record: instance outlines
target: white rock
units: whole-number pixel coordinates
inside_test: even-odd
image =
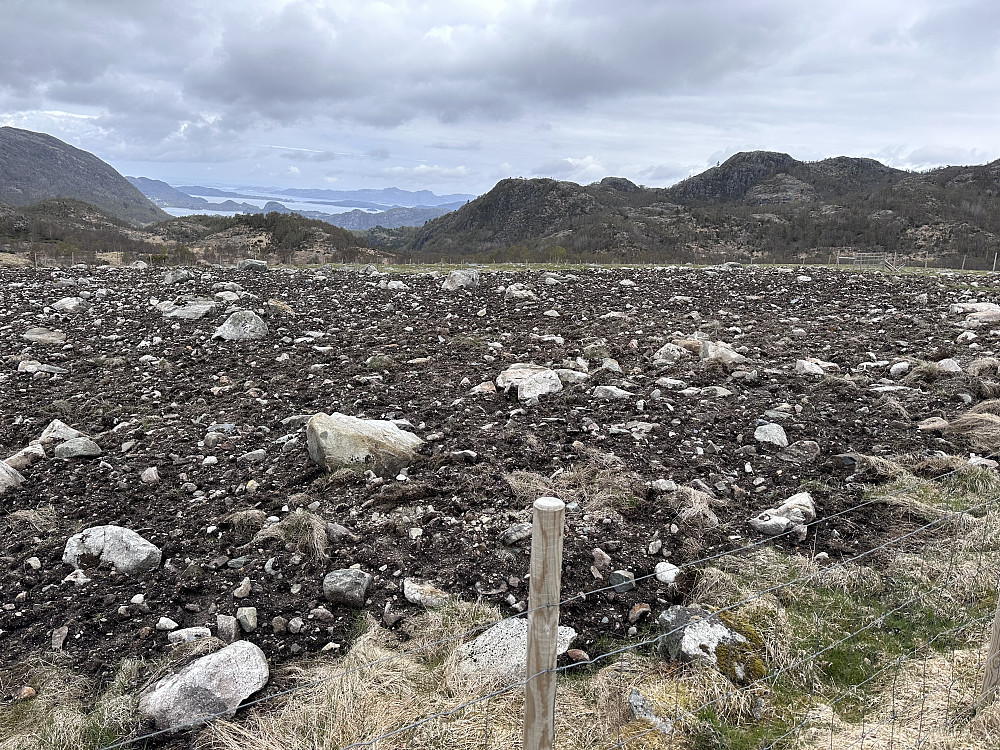
[[[9,489],[19,486],[24,481],[24,477],[14,468],[9,465],[5,462],[0,462],[0,496]]]
[[[88,304],[82,297],[66,297],[52,304],[52,309],[62,312],[71,313],[76,313],[87,309]]]
[[[592,395],[597,399],[607,399],[612,400],[629,398],[634,396],[635,394],[614,386],[596,386]]]
[[[386,289],[392,291],[407,291],[411,288],[403,282],[399,280],[391,280],[386,285]]]
[[[809,375],[824,375],[825,371],[819,364],[805,360],[800,359],[795,362],[794,371],[796,374]]]
[[[60,443],[78,437],[86,437],[85,434],[71,427],[60,420],[54,419],[48,425],[40,435],[39,442],[43,444],[52,443]]]
[[[132,530],[113,525],[103,525],[89,528],[73,536],[67,541],[62,560],[75,568],[92,567],[102,564],[114,566],[119,572],[130,574],[138,574],[158,567],[162,557],[160,549]]]
[[[656,580],[669,586],[675,585],[682,572],[681,568],[667,561],[657,563],[654,570]]]
[[[734,365],[746,362],[746,357],[736,352],[726,344],[719,342],[711,342],[704,339],[701,343],[700,356],[701,360],[716,361]]]
[[[216,313],[219,308],[217,302],[211,299],[197,298],[178,304],[168,301],[158,303],[155,307],[162,313],[164,318],[173,319],[196,320]]]
[[[23,338],[34,343],[49,344],[61,344],[65,342],[67,337],[64,332],[56,330],[52,330],[42,327],[34,327],[26,330],[22,335]]]
[[[554,370],[544,369],[522,380],[518,385],[518,400],[530,404],[536,404],[540,396],[560,392],[563,388],[562,382],[558,374]]]
[[[666,343],[653,356],[653,365],[668,365],[675,364],[683,358],[689,355],[689,352],[685,349],[672,343]]]
[[[951,373],[959,373],[963,372],[961,365],[954,359],[950,358],[946,358],[937,362],[937,366],[940,371]]]
[[[747,643],[747,639],[724,624],[718,616],[702,610],[698,606],[687,607],[675,605],[663,612],[656,622],[667,632],[661,638],[659,648],[665,658],[683,662],[692,662],[706,660],[718,667],[717,649],[720,645],[734,643],[740,644]]]
[[[536,299],[535,293],[529,289],[524,284],[516,283],[507,287],[504,293],[505,300],[510,300],[519,301]]]
[[[257,314],[249,310],[241,310],[232,313],[222,325],[217,328],[212,337],[227,340],[256,340],[261,339],[268,334],[268,326]]]
[[[503,390],[505,392],[512,387],[517,387],[520,383],[536,374],[547,371],[549,369],[538,365],[523,363],[516,363],[511,365],[504,371],[497,375],[495,382],[496,387]]]
[[[310,458],[316,464],[331,472],[344,468],[369,469],[382,477],[394,477],[415,458],[417,449],[425,442],[413,433],[402,430],[394,422],[362,419],[338,413],[330,415],[321,412],[314,415],[306,425],[307,445]]]
[[[450,595],[438,588],[428,583],[423,583],[411,578],[405,578],[403,582],[403,590],[404,598],[411,603],[421,605],[429,609],[438,609],[447,605],[453,599]]]
[[[760,533],[770,536],[784,533],[790,530],[796,530],[800,539],[805,539],[806,525],[816,519],[815,506],[813,500],[808,492],[802,492],[789,497],[779,507],[767,509],[749,520],[750,526]]]
[[[169,618],[162,616],[158,620],[155,626],[156,630],[161,631],[174,631],[179,627],[178,623]]]
[[[177,672],[160,680],[140,695],[139,708],[142,715],[153,722],[158,730],[175,729],[196,724],[216,715],[232,717],[242,701],[266,685],[269,675],[267,660],[260,648],[248,641],[240,640],[214,653],[198,658]]]
[[[782,448],[788,447],[789,442],[782,426],[774,423],[769,423],[756,427],[754,434],[754,439],[761,443],[770,443]]]
[[[473,289],[478,287],[480,282],[480,276],[478,271],[474,270],[457,269],[450,272],[441,286],[444,291],[452,291],[464,288]]]
[[[498,687],[507,686],[525,678],[528,621],[523,618],[501,621],[471,641],[459,647],[456,652],[456,672],[471,681]],[[558,626],[556,652],[562,654],[568,650],[577,633],[571,627]]]
[[[903,362],[897,362],[890,367],[889,373],[891,377],[896,378],[903,376],[910,370],[910,363],[905,361]]]
[[[585,382],[590,378],[589,374],[577,370],[567,369],[556,369],[555,372],[561,381],[568,384],[577,384]]]

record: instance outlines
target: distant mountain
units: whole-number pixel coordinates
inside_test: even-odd
[[[125,177],[128,181],[140,190],[143,194],[157,205],[163,207],[172,207],[211,211],[230,211],[256,213],[261,211],[255,204],[237,203],[231,200],[227,200],[220,203],[214,203],[200,197],[191,196],[171,186],[165,182],[142,177]]]
[[[913,259],[938,256],[968,257],[968,267],[990,267],[1000,240],[1000,160],[982,166],[948,167],[918,174],[895,169],[871,159],[839,157],[808,163],[777,152],[746,152],[669,188],[643,188],[621,178],[607,178],[590,186],[548,179],[506,179],[486,194],[411,233],[395,238],[402,253],[490,260],[565,258],[579,260],[707,261],[712,259],[823,260],[862,251],[895,253]]]
[[[145,225],[169,217],[109,165],[90,153],[76,148],[50,135],[9,127],[0,127],[0,202],[15,206],[26,206],[46,199],[67,198],[79,200],[96,206],[111,215],[136,225]]]
[[[430,207],[423,206],[411,207],[396,207],[383,211],[372,212],[357,210],[335,214],[313,211],[294,211],[275,201],[268,201],[260,211],[264,213],[275,212],[285,214],[297,214],[307,218],[319,220],[345,229],[361,231],[380,226],[385,228],[418,227],[430,220],[441,216],[452,210],[450,206]]]
[[[476,197],[470,194],[452,194],[439,196],[428,190],[408,191],[393,187],[378,189],[342,190],[318,189],[288,189],[277,191],[281,194],[306,199],[318,199],[334,201],[364,201],[382,206],[425,207],[456,203],[463,203]]]

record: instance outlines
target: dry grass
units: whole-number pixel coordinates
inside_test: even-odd
[[[53,505],[44,505],[34,509],[25,509],[14,511],[6,516],[5,522],[10,530],[16,530],[29,526],[37,531],[50,530],[56,528],[56,514]]]
[[[268,514],[259,509],[253,508],[234,512],[223,518],[221,522],[229,524],[232,528],[235,535],[240,539],[248,540],[262,528],[267,522]]]
[[[972,361],[965,369],[969,374],[978,377],[988,376],[993,377],[1000,375],[1000,360],[993,358],[982,358]]]
[[[65,667],[37,658],[20,670],[26,684],[37,690],[37,697],[0,709],[0,750],[95,750],[128,736],[140,726],[134,683],[143,670],[143,662],[128,659],[122,662],[112,682],[95,698],[92,685],[85,678]],[[18,686],[5,683],[4,693]]]
[[[589,512],[615,512],[643,497],[645,492],[641,478],[634,472],[627,470],[623,461],[615,455],[588,449],[567,469],[550,477],[531,472],[513,472],[505,477],[505,481],[518,499],[529,504],[540,496],[555,496],[567,502],[577,502]]]
[[[316,514],[299,509],[287,515],[278,523],[264,528],[257,532],[251,541],[250,545],[261,543],[270,539],[279,539],[296,552],[315,560],[327,559],[328,540],[325,520]]]
[[[990,399],[977,404],[970,409],[970,413],[987,413],[996,415],[1000,415],[1000,399]]]
[[[706,530],[716,528],[721,522],[712,507],[722,507],[726,505],[725,501],[701,491],[687,487],[682,487],[676,491],[664,496],[664,500],[676,513],[675,520],[679,525],[695,529]]]
[[[959,417],[953,421],[942,431],[946,437],[960,439],[973,450],[993,452],[1000,449],[1000,415],[989,413],[974,413],[970,412]]]

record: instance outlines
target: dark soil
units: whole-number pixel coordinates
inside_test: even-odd
[[[26,482],[0,496],[0,661],[5,669],[50,648],[52,630],[67,625],[66,658],[81,671],[105,679],[123,657],[156,655],[168,650],[165,633],[153,629],[159,617],[215,629],[216,615],[255,605],[261,626],[249,636],[277,667],[334,643],[346,649],[359,623],[360,611],[323,602],[321,579],[328,571],[357,564],[376,577],[365,610],[380,619],[388,605],[400,631],[418,610],[401,596],[402,578],[426,580],[466,600],[484,599],[513,614],[506,598],[527,599],[528,542],[504,548],[498,536],[513,523],[530,520],[530,498],[516,496],[504,479],[517,470],[549,476],[613,453],[638,480],[613,508],[581,508],[568,514],[562,587],[565,597],[607,585],[591,573],[595,546],[610,554],[615,568],[647,576],[662,559],[681,565],[759,541],[746,519],[805,488],[812,493],[821,519],[801,544],[785,537],[775,544],[838,559],[868,550],[920,521],[879,503],[851,511],[862,499],[859,477],[833,457],[848,452],[881,456],[964,450],[915,427],[922,418],[964,412],[963,392],[978,402],[990,389],[967,375],[887,393],[889,364],[908,358],[970,360],[991,354],[995,331],[981,328],[973,345],[955,342],[962,316],[947,316],[952,302],[996,299],[997,277],[917,276],[894,277],[810,269],[808,283],[779,270],[593,269],[548,286],[539,273],[485,273],[479,289],[445,293],[431,275],[397,275],[411,290],[385,290],[385,279],[347,270],[245,272],[213,268],[180,285],[162,285],[163,271],[124,268],[0,269],[0,456],[11,455],[35,439],[55,417],[92,436],[105,451],[98,459],[44,460],[23,470]],[[407,421],[427,441],[406,482],[324,474],[308,458],[303,434],[294,450],[282,453],[283,418],[319,411]],[[99,523],[129,527],[163,549],[164,566],[139,578],[91,568],[84,586],[62,581],[72,569],[60,561],[68,536]],[[244,343],[209,339],[226,314],[199,321],[166,320],[149,302],[185,294],[212,295],[219,281],[235,281],[254,296],[237,303],[264,313],[266,300],[277,299],[295,311],[274,313],[266,339]],[[628,612],[638,601],[652,604],[654,618],[668,602],[682,599],[648,578],[627,594],[599,593],[563,606],[562,621],[580,632],[575,645],[595,655],[629,634]],[[315,502],[318,516],[346,527],[359,539],[331,545],[329,559],[314,559],[274,539],[259,545],[224,520],[235,511],[257,508],[279,518]],[[592,379],[524,407],[511,395],[472,394],[469,390],[518,361],[558,367],[579,356],[589,361]],[[720,525],[711,530],[676,525],[675,510],[648,484],[658,478],[706,485],[717,496]],[[653,367],[651,355],[669,340],[691,338],[704,332],[745,352],[748,363],[729,369],[688,358],[670,367]],[[756,420],[783,403],[794,408],[784,426],[790,441],[815,440],[822,454],[804,465],[779,460],[776,447],[754,442]],[[793,373],[794,362],[809,356],[838,364],[841,371],[823,379]],[[695,387],[724,386],[730,396],[685,395],[654,384],[663,375]],[[20,334],[36,325],[66,332],[67,345],[30,344]],[[55,518],[39,527],[3,520],[14,511],[52,507]],[[91,293],[89,310],[63,315],[46,306],[82,290]],[[522,281],[538,294],[538,301],[506,302],[497,287]],[[597,384],[619,385],[637,396],[608,402],[591,398]],[[16,372],[23,359],[64,367],[66,376]],[[222,444],[209,450],[202,441],[213,422],[235,425]],[[307,619],[301,634],[272,633],[271,619]],[[657,425],[645,438],[612,427],[634,421]],[[623,372],[598,370],[600,341]],[[254,582],[250,597],[235,601],[232,592],[246,576]],[[263,447],[266,461],[245,465],[237,457]],[[155,465],[163,481],[146,486],[138,475]],[[334,614],[330,623],[308,617],[320,605]],[[148,612],[128,602],[141,592]],[[654,537],[662,541],[662,552],[648,553]],[[565,338],[562,344],[540,339],[549,333]]]

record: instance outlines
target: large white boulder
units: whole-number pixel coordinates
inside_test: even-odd
[[[746,357],[733,350],[729,345],[721,342],[711,342],[706,340],[702,340],[699,355],[701,360],[713,361],[717,361],[727,365],[737,365],[746,362]]]
[[[442,285],[442,289],[446,291],[452,291],[463,288],[478,288],[480,281],[480,276],[478,271],[469,269],[457,269],[450,272]]]
[[[19,485],[24,481],[24,477],[14,468],[9,465],[5,462],[0,462],[0,496],[7,490]]]
[[[562,381],[557,373],[550,369],[544,369],[521,381],[518,385],[518,400],[530,405],[537,404],[540,396],[559,392],[563,389]]]
[[[506,392],[513,387],[517,387],[524,381],[539,373],[545,372],[548,368],[541,366],[528,363],[514,363],[505,370],[497,375],[495,382],[497,388]]]
[[[768,509],[749,519],[750,526],[760,533],[770,536],[781,534],[793,530],[801,541],[806,535],[806,525],[816,519],[815,505],[811,496],[808,492],[801,492],[790,497],[777,507]]]
[[[264,320],[251,310],[240,310],[231,314],[223,324],[217,328],[212,337],[213,339],[220,338],[226,340],[256,340],[261,339],[268,334],[268,327]]]
[[[314,415],[306,425],[307,445],[310,458],[316,464],[331,472],[344,468],[370,469],[379,476],[392,477],[414,460],[417,451],[424,441],[412,433],[404,431],[391,421],[362,419],[338,413],[330,415],[321,412]]]
[[[459,647],[456,652],[456,672],[471,681],[499,686],[510,685],[526,677],[526,654],[528,622],[523,617],[500,622],[471,641]],[[577,633],[571,627],[559,626],[557,636],[557,654],[563,654],[568,650]]]
[[[89,528],[73,536],[67,541],[62,560],[75,568],[94,567],[102,564],[113,566],[121,573],[136,574],[158,568],[162,557],[160,549],[132,530],[114,525],[104,525]]]
[[[86,437],[85,433],[79,431],[58,419],[53,419],[47,426],[40,435],[39,442],[44,445],[50,443],[61,443],[79,437]]]
[[[240,703],[267,684],[269,677],[268,663],[262,650],[250,641],[240,640],[216,652],[196,659],[177,672],[160,680],[141,694],[138,709],[146,719],[153,721],[158,730],[177,729],[193,725],[217,716],[229,718],[234,715]]]

